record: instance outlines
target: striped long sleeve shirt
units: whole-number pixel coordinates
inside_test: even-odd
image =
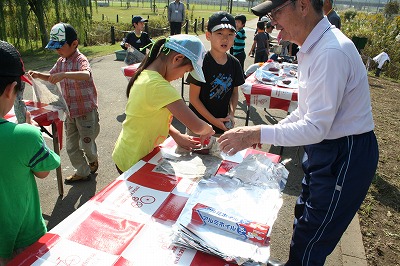
[[[245,42],[246,36],[244,28],[243,28],[237,32],[234,41],[233,50],[233,54],[234,56],[245,52]]]

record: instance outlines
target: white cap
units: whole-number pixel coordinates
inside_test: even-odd
[[[206,54],[206,50],[203,44],[198,37],[192,35],[180,34],[179,35],[175,35],[168,37],[164,46],[179,53],[184,55],[191,60],[194,70],[190,72],[193,78],[201,82],[205,82],[204,73],[203,75],[202,66],[205,54]]]

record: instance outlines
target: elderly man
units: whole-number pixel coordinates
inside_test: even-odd
[[[276,125],[262,125],[236,128],[226,132],[218,139],[221,150],[231,155],[256,143],[265,143],[281,146],[304,146],[307,159],[303,163],[304,175],[301,194],[296,202],[294,228],[288,261],[284,264],[275,264],[288,266],[311,265],[324,265],[326,258],[333,250],[356,213],[365,197],[376,170],[378,159],[378,146],[374,131],[374,124],[372,116],[367,73],[355,46],[340,30],[330,24],[328,20],[323,14],[323,0],[268,0],[251,9],[258,16],[268,14],[277,30],[281,30],[283,39],[290,41],[301,47],[297,55],[298,59],[299,107]]]

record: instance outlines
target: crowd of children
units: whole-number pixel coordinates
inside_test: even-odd
[[[246,16],[240,15],[234,17],[226,12],[217,12],[210,17],[207,26],[206,38],[210,43],[211,49],[207,52],[198,37],[180,34],[160,39],[153,43],[148,34],[143,31],[146,20],[139,16],[133,16],[132,21],[133,31],[126,36],[121,44],[122,48],[133,47],[147,55],[128,85],[126,94],[128,98],[125,111],[126,117],[122,125],[121,133],[116,141],[112,157],[119,173],[123,173],[170,136],[174,139],[178,146],[187,150],[198,149],[212,135],[218,136],[235,126],[235,114],[239,96],[238,87],[244,83],[245,39]],[[55,51],[60,56],[49,72],[29,71],[27,76],[18,52],[11,44],[0,41],[0,51],[2,58],[0,66],[0,122],[3,148],[9,147],[6,153],[1,153],[1,163],[7,164],[8,170],[0,175],[0,198],[5,210],[11,209],[13,203],[19,201],[18,194],[10,195],[9,188],[19,185],[18,189],[27,192],[32,199],[32,204],[21,206],[14,216],[7,215],[8,219],[0,222],[3,228],[10,228],[6,234],[3,230],[0,234],[0,265],[5,264],[22,249],[36,241],[47,231],[41,212],[38,192],[34,177],[45,178],[50,171],[60,165],[60,157],[47,148],[39,130],[31,125],[10,123],[4,118],[23,89],[22,81],[30,82],[30,79],[41,79],[54,84],[59,83],[69,111],[65,121],[66,150],[72,165],[75,169],[75,174],[65,178],[66,183],[88,180],[98,170],[99,162],[96,139],[100,131],[97,90],[89,61],[79,50],[78,34],[70,24],[58,23],[50,30],[50,40],[46,48]],[[264,31],[264,23],[254,38],[255,42],[252,48],[255,52],[257,60],[267,60],[269,36]],[[190,102],[188,107],[170,82],[184,76],[189,71],[187,81],[190,85]],[[186,133],[180,133],[171,123],[173,117],[178,118],[187,128]],[[16,154],[23,149],[28,150],[18,162],[11,156],[4,155]],[[24,212],[31,214],[26,220],[17,215]],[[19,239],[22,228],[26,230],[24,239]],[[28,141],[34,141],[35,145],[23,145]],[[263,49],[258,39],[262,39],[265,44]],[[28,111],[26,121],[30,122]],[[17,174],[21,180],[14,180]],[[19,174],[25,167],[24,174]]]

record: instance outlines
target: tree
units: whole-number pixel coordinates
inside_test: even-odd
[[[396,1],[390,1],[385,5],[384,12],[385,16],[387,17],[391,17],[391,16],[399,13],[399,3]]]
[[[48,10],[49,4],[49,2],[45,0],[28,0],[28,4],[35,15],[37,19],[40,35],[42,45],[43,49],[47,44],[49,40],[45,21],[45,10]]]
[[[71,23],[78,32],[79,39],[86,43],[87,39],[86,33],[90,28],[92,13],[92,0],[70,0],[66,1],[54,0],[0,0],[0,39],[11,39],[14,45],[18,47],[22,46],[21,40],[25,40],[25,45],[29,48],[29,44],[38,31],[40,37],[41,45],[44,49],[49,40],[49,29],[55,24],[61,22]]]

